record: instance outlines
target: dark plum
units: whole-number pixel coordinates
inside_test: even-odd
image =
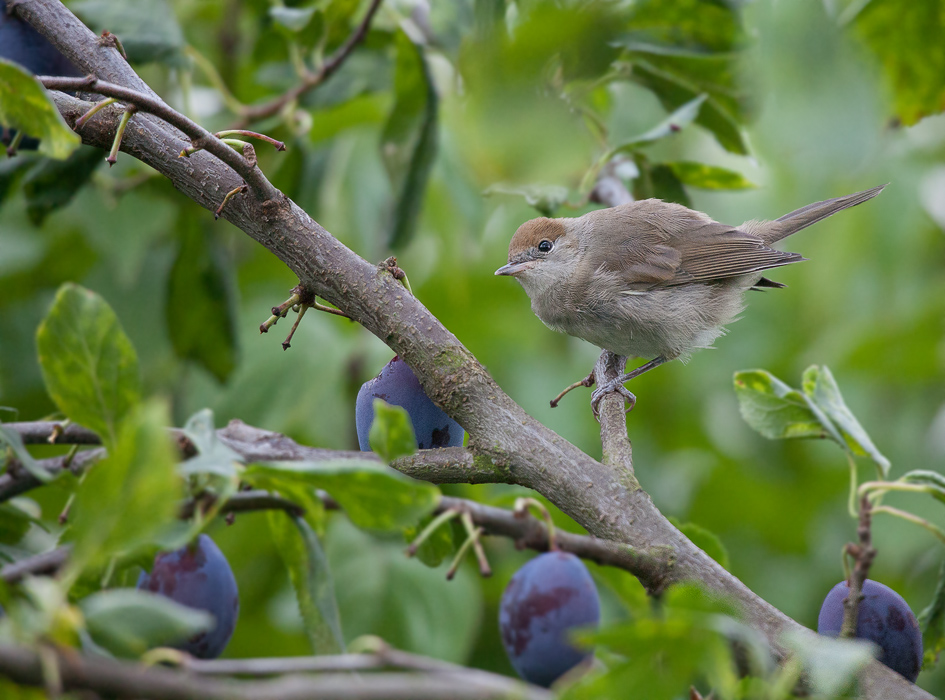
[[[356,404],[356,424],[360,448],[364,451],[370,451],[369,433],[374,416],[373,400],[379,398],[392,405],[400,406],[406,410],[412,422],[419,449],[427,449],[451,446],[463,446],[464,432],[461,426],[433,403],[424,392],[413,370],[396,355],[380,372],[376,377],[363,384],[358,394]]]
[[[865,580],[863,587],[864,597],[859,604],[855,637],[872,641],[881,648],[880,661],[912,682],[916,680],[922,663],[923,649],[921,633],[915,617],[905,600],[891,588],[875,581]],[[849,588],[845,580],[832,588],[825,598],[818,619],[818,633],[829,636],[838,636],[841,628],[844,610],[843,602],[849,594]]]
[[[151,573],[143,572],[136,587],[163,595],[182,605],[207,611],[214,616],[217,625],[212,629],[173,646],[196,657],[206,659],[219,657],[233,634],[239,611],[239,602],[237,586],[233,573],[223,553],[207,535],[201,534],[195,544],[172,552],[161,553],[156,556]]]
[[[548,687],[562,675],[592,655],[590,651],[577,650],[567,639],[568,631],[574,628],[593,626],[599,623],[600,609],[597,589],[585,565],[573,554],[552,550],[532,559],[513,576],[501,598],[499,618],[502,641],[513,667],[522,678],[537,685]]]
[[[0,57],[17,63],[33,74],[59,76],[81,76],[80,71],[70,62],[44,37],[19,17],[9,14],[6,0],[0,0]],[[24,139],[19,148],[28,150],[35,149],[38,143],[35,139]],[[5,143],[12,139],[14,133],[0,125],[0,136]]]

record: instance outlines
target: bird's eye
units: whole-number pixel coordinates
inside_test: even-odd
[[[546,239],[541,241],[538,245],[538,251],[545,253],[552,251],[553,245],[551,241]]]

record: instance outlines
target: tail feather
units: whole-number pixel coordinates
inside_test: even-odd
[[[878,195],[886,186],[885,184],[864,191],[811,204],[791,212],[768,224],[760,227],[756,230],[767,244],[771,244],[818,222],[842,210],[862,203]]]

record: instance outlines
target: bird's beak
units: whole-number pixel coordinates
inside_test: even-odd
[[[497,269],[494,274],[497,276],[513,276],[528,269],[534,267],[537,261],[532,260],[530,261],[526,261],[513,263],[511,262]]]

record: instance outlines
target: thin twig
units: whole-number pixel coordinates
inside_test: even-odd
[[[117,698],[148,698],[152,700],[254,700],[259,697],[275,700],[440,700],[446,697],[462,700],[486,700],[515,697],[524,700],[550,700],[553,696],[549,691],[506,677],[474,669],[453,668],[423,672],[385,672],[360,675],[355,683],[348,672],[325,673],[317,675],[287,674],[271,680],[237,681],[229,678],[219,679],[186,670],[171,669],[160,666],[144,667],[140,664],[48,648],[53,657],[63,691],[91,691],[99,695]],[[0,674],[21,685],[44,687],[46,679],[40,653],[28,647],[3,644],[0,648]]]
[[[259,200],[271,200],[279,197],[279,192],[265,177],[258,168],[252,166],[239,154],[224,144],[211,133],[162,101],[141,92],[100,80],[91,75],[83,78],[67,78],[43,76],[37,78],[48,90],[91,92],[114,98],[134,106],[140,111],[151,114],[165,121],[183,132],[194,145],[198,145],[218,158],[242,177]]]
[[[383,0],[373,0],[362,21],[341,47],[326,61],[322,65],[317,72],[307,74],[300,83],[282,95],[265,103],[244,108],[241,112],[237,128],[242,128],[248,124],[274,115],[281,111],[286,105],[296,100],[306,93],[324,82],[338,70],[355,48],[366,36],[370,25]]]

